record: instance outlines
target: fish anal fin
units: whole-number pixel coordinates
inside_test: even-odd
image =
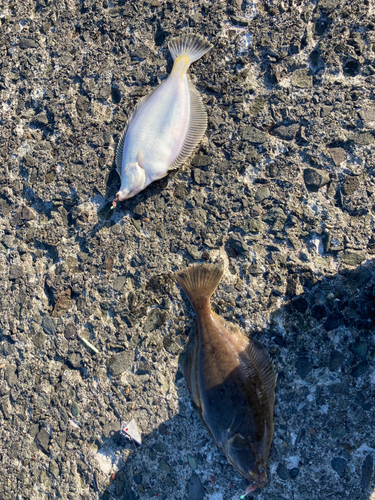
[[[188,81],[190,98],[190,117],[188,129],[186,135],[181,151],[169,167],[168,170],[175,169],[182,165],[190,157],[202,138],[207,128],[207,114],[201,96],[188,77],[187,76]]]
[[[197,409],[201,410],[201,403],[199,390],[199,386],[197,378],[197,365],[199,344],[198,325],[197,319],[194,326],[190,332],[188,344],[187,343],[185,354],[185,358],[183,362],[183,371],[186,385],[189,393]]]
[[[244,352],[246,357],[245,360],[243,355],[242,357],[243,365],[249,377],[258,376],[262,386],[273,409],[275,396],[275,388],[277,376],[274,371],[273,364],[266,349],[251,340],[250,341]],[[249,359],[246,363],[246,358]]]

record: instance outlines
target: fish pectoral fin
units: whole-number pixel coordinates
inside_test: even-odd
[[[266,349],[258,345],[254,341],[250,341],[244,353],[246,356],[247,360],[242,357],[242,361],[246,372],[251,379],[256,375],[258,375],[261,385],[265,392],[273,408],[274,404],[275,394],[276,375],[273,368],[273,364]]]
[[[241,424],[243,420],[243,414],[240,414],[236,413],[228,430],[230,434],[236,434],[236,432]]]
[[[143,150],[141,150],[138,152],[137,161],[138,165],[142,168],[143,168],[142,165],[144,162],[144,154]]]

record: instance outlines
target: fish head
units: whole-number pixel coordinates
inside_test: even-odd
[[[134,196],[138,193],[145,188],[146,180],[146,174],[144,169],[136,161],[127,165],[122,173],[122,177],[121,188],[116,197],[117,201],[122,201],[130,198]]]
[[[265,465],[258,455],[257,450],[251,442],[239,434],[234,434],[227,440],[225,453],[230,463],[247,479],[253,483],[253,484],[249,486],[247,493],[254,491],[258,488],[262,488],[267,482],[267,475],[265,469]]]

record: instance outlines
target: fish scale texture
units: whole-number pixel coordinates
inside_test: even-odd
[[[197,2],[76,0],[61,2],[2,2],[0,38],[1,67],[0,74],[0,499],[144,500],[155,497],[166,500],[238,500],[249,485],[220,452],[194,410],[181,372],[188,338],[194,328],[194,312],[172,275],[194,263],[224,261],[224,274],[211,305],[218,314],[264,345],[278,374],[274,415],[275,431],[267,466],[268,486],[248,497],[271,500],[372,499],[374,495],[374,358],[374,216],[374,16],[372,3],[358,0]],[[173,61],[167,43],[184,33],[196,33],[214,46],[188,70],[208,116],[207,132],[189,161],[112,211],[111,203],[120,186],[114,160],[121,135],[136,104],[171,73]],[[134,418],[142,437],[142,447],[120,436],[120,427]],[[78,335],[99,350],[95,353]]]

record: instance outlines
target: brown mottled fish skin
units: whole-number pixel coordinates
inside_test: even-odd
[[[197,326],[195,334],[188,344],[184,369],[184,375],[188,389],[201,418],[218,446],[230,462],[242,475],[253,483],[246,491],[248,493],[264,486],[268,482],[265,470],[274,431],[273,418],[276,377],[268,354],[264,348],[258,346],[241,332],[237,327],[227,322],[211,310],[210,297],[218,286],[224,270],[216,265],[203,264],[193,266],[176,274],[176,278],[190,300],[197,317]]]

